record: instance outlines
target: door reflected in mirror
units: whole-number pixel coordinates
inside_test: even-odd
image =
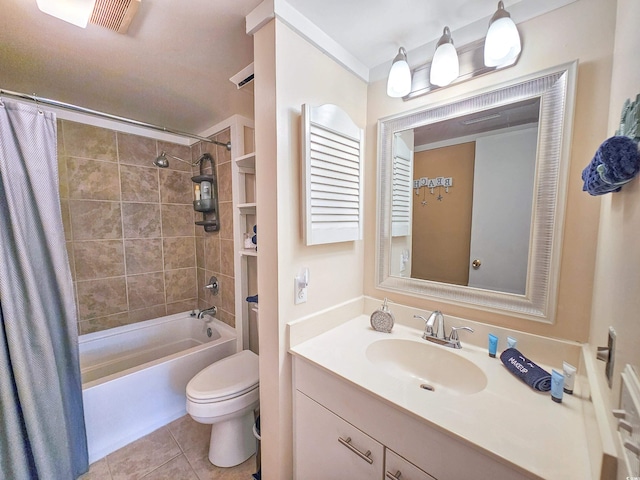
[[[528,267],[540,103],[539,97],[394,133],[392,211],[392,256],[391,275],[519,294],[525,294]]]

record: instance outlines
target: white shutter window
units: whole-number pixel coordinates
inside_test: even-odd
[[[392,207],[391,212],[392,228],[391,237],[407,236],[411,235],[413,183],[413,132],[402,132],[394,135],[394,152],[392,178]]]
[[[413,184],[411,164],[411,159],[396,156],[393,163],[392,192],[392,236],[406,236],[410,234],[411,228],[412,184]]]
[[[314,107],[304,104],[302,108],[303,186],[304,237],[307,245],[342,242],[362,239],[363,196],[362,185],[363,132],[341,108],[330,104]]]

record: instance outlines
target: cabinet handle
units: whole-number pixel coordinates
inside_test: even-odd
[[[373,463],[373,459],[370,457],[371,451],[369,450],[365,453],[362,452],[355,447],[350,443],[352,438],[348,437],[345,439],[339,436],[338,440],[339,442],[368,463],[371,464]]]
[[[386,478],[388,478],[390,480],[400,480],[401,476],[401,471],[398,470],[395,474],[393,474],[389,471],[386,472]]]

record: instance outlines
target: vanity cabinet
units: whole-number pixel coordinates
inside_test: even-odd
[[[383,479],[384,446],[302,393],[296,391],[296,437],[295,448],[297,461],[295,478],[304,479],[330,479],[347,478],[351,480]]]
[[[384,480],[436,480],[436,478],[424,472],[388,448],[385,451],[385,473]]]
[[[336,478],[393,480],[399,470],[399,480],[459,480],[463,478],[478,480],[517,480],[539,478],[486,453],[481,450],[376,396],[368,391],[326,371],[301,357],[294,355],[293,367],[294,381],[294,478],[314,480],[331,480]],[[348,442],[359,454],[343,444]],[[370,464],[361,457],[370,457]]]
[[[347,478],[351,480],[371,480],[375,479],[394,480],[435,480],[435,479],[371,437],[304,394],[296,391],[296,440],[295,444],[296,458],[296,478],[305,479],[328,479]]]

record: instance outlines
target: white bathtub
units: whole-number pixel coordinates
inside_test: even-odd
[[[174,315],[80,336],[79,345],[83,387],[84,410],[90,462],[94,462],[121,447],[184,415],[186,402],[185,389],[188,382],[196,373],[212,363],[236,352],[236,330],[217,320],[206,323],[185,313]],[[207,327],[213,330],[210,338],[207,334]]]

